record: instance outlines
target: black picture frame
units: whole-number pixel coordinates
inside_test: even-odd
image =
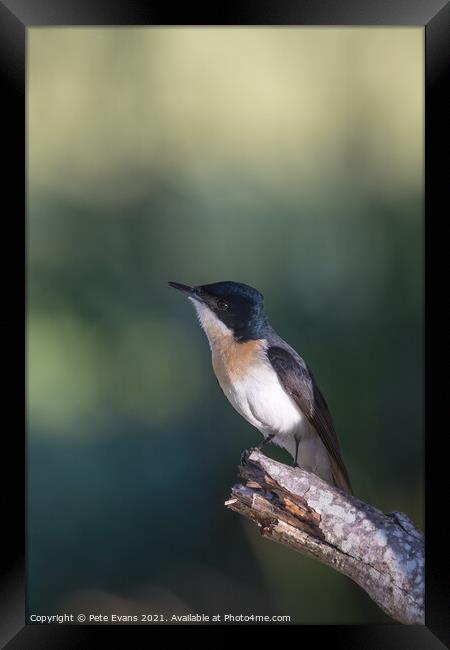
[[[94,25],[299,25],[423,26],[425,30],[425,200],[426,282],[430,281],[431,224],[448,215],[448,168],[441,162],[449,152],[448,127],[450,108],[445,92],[450,48],[450,4],[444,0],[300,0],[288,2],[254,3],[252,7],[223,5],[202,7],[190,4],[180,7],[143,0],[0,0],[0,66],[2,85],[4,159],[6,163],[2,188],[4,251],[18,247],[13,262],[8,261],[3,273],[4,327],[4,351],[11,353],[9,362],[3,368],[8,394],[4,407],[3,458],[3,536],[2,571],[0,581],[0,641],[3,647],[18,649],[90,647],[104,641],[104,635],[113,631],[115,642],[130,646],[130,635],[152,635],[150,628],[131,626],[25,625],[24,567],[25,563],[25,494],[26,474],[24,428],[23,420],[26,355],[23,344],[24,326],[22,292],[26,277],[25,186],[25,77],[26,29],[33,26]],[[439,495],[446,494],[444,483],[447,473],[447,459],[435,437],[431,439],[432,409],[437,412],[435,395],[431,396],[430,377],[431,338],[428,323],[426,329],[426,540],[426,625],[417,627],[397,625],[361,626],[303,626],[298,643],[332,643],[334,648],[424,648],[430,650],[449,646],[449,563],[446,545],[446,518],[439,510]],[[426,298],[427,316],[430,305]],[[10,341],[17,341],[17,346],[10,345]]]

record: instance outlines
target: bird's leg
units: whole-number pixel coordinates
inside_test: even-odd
[[[246,461],[250,455],[253,451],[259,451],[274,438],[276,434],[272,433],[274,434],[269,434],[267,437],[263,438],[263,441],[254,447],[244,450],[241,455],[241,464],[245,464]]]
[[[256,446],[255,449],[260,450],[267,444],[275,437],[275,434],[273,432],[271,435],[270,433],[267,437],[263,438],[263,441]]]
[[[300,467],[298,463],[298,455],[300,439],[299,438],[295,438],[295,457],[293,465],[295,467]]]

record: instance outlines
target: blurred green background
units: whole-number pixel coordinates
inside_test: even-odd
[[[204,613],[289,614],[296,623],[365,623],[390,621],[352,581],[310,559],[260,538],[257,529],[224,507],[242,450],[260,440],[260,434],[231,410],[213,376],[207,342],[187,301],[166,286],[169,279],[194,284],[233,279],[253,285],[263,292],[272,324],[309,362],[330,405],[357,496],[387,511],[402,510],[423,528],[423,278],[423,28],[32,28],[28,30],[28,612]],[[268,454],[289,460],[272,448]]]

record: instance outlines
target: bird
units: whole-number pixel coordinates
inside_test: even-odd
[[[292,457],[294,466],[315,474],[325,481],[349,494],[353,493],[330,411],[310,369],[301,356],[281,338],[270,324],[264,306],[264,296],[256,289],[242,282],[223,281],[193,287],[170,280],[169,285],[186,295],[194,306],[201,326],[208,340],[211,352],[213,369],[220,387],[231,404],[240,415],[263,434],[263,441],[255,447],[260,450],[269,442],[285,449]]]

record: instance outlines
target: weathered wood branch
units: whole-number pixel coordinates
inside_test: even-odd
[[[404,513],[396,512],[386,514],[328,484],[313,474],[280,463],[255,450],[242,456],[239,472],[245,483],[233,486],[231,497],[224,505],[256,522],[263,536],[286,545],[318,560],[351,578],[366,591],[379,607],[396,620],[406,624],[424,624],[424,543],[423,536]]]

